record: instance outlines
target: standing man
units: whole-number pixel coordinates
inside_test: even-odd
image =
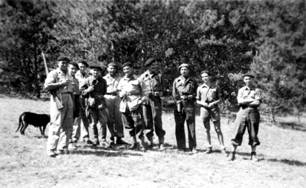
[[[150,130],[146,135],[149,141],[150,147],[153,147],[154,143],[153,144],[154,129],[159,141],[159,145],[158,145],[160,149],[164,149],[164,138],[165,132],[162,127],[162,104],[161,97],[163,93],[162,79],[161,75],[159,71],[158,61],[150,57],[145,63],[147,71],[142,74],[139,78],[146,101],[142,106],[143,110],[144,121],[146,125],[146,128]]]
[[[243,79],[245,86],[239,89],[237,99],[240,108],[237,114],[235,124],[238,125],[238,129],[235,138],[230,141],[232,141],[233,149],[230,160],[235,160],[235,156],[237,147],[241,145],[244,133],[246,128],[247,128],[249,136],[249,144],[251,147],[251,160],[257,160],[256,153],[256,146],[260,145],[260,143],[257,136],[259,127],[260,116],[258,108],[261,103],[261,95],[260,90],[255,88],[253,81],[254,76],[250,74],[244,74]]]
[[[203,83],[203,84],[198,87],[197,92],[197,104],[201,105],[200,112],[200,116],[201,120],[203,123],[206,130],[208,146],[208,148],[206,151],[207,155],[208,154],[212,152],[211,138],[210,129],[210,120],[213,122],[215,130],[217,134],[218,140],[221,147],[221,151],[226,154],[225,150],[223,136],[220,125],[220,111],[218,105],[218,104],[221,100],[220,94],[220,89],[215,84],[211,83],[210,75],[209,75],[208,71],[203,71],[201,72],[201,76]]]
[[[76,117],[73,128],[72,138],[72,142],[77,142],[80,137],[82,138],[84,142],[88,143],[89,141],[88,125],[89,126],[88,120],[85,114],[85,110],[86,106],[85,105],[85,99],[83,95],[80,95],[79,102],[80,106],[79,111],[79,116]],[[86,61],[82,61],[78,63],[79,70],[77,71],[75,76],[79,83],[79,89],[81,89],[81,86],[84,85],[85,82],[89,75],[87,71],[88,65]]]
[[[126,144],[128,144],[126,142],[122,140],[124,133],[122,121],[121,114],[119,110],[120,98],[118,94],[118,90],[117,89],[120,78],[118,74],[118,68],[117,64],[113,63],[109,63],[107,68],[108,74],[103,77],[106,81],[107,85],[107,90],[105,96],[106,105],[108,110],[109,117],[108,118],[108,127],[110,131],[111,135],[111,143],[114,143],[119,145]]]
[[[141,85],[139,81],[134,74],[133,68],[131,62],[123,63],[123,69],[124,77],[120,80],[118,85],[119,95],[121,99],[120,106],[120,111],[122,114],[122,120],[124,124],[125,128],[130,129],[129,133],[133,140],[130,149],[134,149],[138,148],[137,137],[139,138],[140,142],[141,149],[144,150],[146,149],[143,135],[144,129],[144,124],[141,105],[143,101],[143,97]]]
[[[85,81],[84,85],[81,86],[82,90],[82,94],[87,97],[87,107],[90,124],[89,128],[90,132],[91,141],[94,146],[97,146],[100,142],[100,145],[104,147],[108,147],[109,146],[107,141],[106,140],[106,126],[108,113],[106,107],[104,96],[106,92],[106,88],[107,88],[106,82],[101,75],[102,69],[98,66],[92,66],[91,69],[91,74]],[[101,132],[101,137],[99,140],[99,132]],[[98,128],[97,126],[99,122],[100,123]]]
[[[174,80],[172,94],[174,99],[176,103],[176,107],[177,107],[174,111],[175,122],[176,126],[176,131],[175,129],[178,150],[185,150],[186,146],[185,135],[184,124],[186,120],[188,130],[189,148],[190,151],[196,152],[196,143],[195,120],[195,100],[197,87],[197,83],[194,79],[190,77],[190,68],[189,64],[184,63],[179,66],[180,76]]]
[[[48,135],[47,148],[47,153],[50,157],[54,157],[58,154],[68,153],[68,145],[73,123],[73,100],[72,96],[74,89],[74,87],[70,80],[71,80],[67,70],[67,65],[70,60],[66,57],[59,57],[57,60],[57,69],[52,71],[48,74],[44,84],[44,88],[52,93],[50,100],[50,123]],[[57,101],[58,103],[59,100],[62,104],[58,105]]]

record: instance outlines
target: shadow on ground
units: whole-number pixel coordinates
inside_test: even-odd
[[[142,156],[142,154],[134,152],[128,152],[128,150],[113,150],[97,149],[99,148],[89,150],[87,149],[80,149],[82,148],[75,150],[71,152],[72,156],[73,154],[80,155],[93,155],[107,157],[118,157],[135,156]]]
[[[297,166],[302,167],[306,166],[306,162],[302,162],[297,160],[281,159],[271,158],[269,159],[265,159],[266,161],[278,163],[284,164],[292,166]]]

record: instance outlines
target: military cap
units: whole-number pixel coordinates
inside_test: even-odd
[[[179,65],[179,70],[183,67],[185,67],[189,69],[190,69],[190,65],[186,63],[181,63],[183,64]]]
[[[61,61],[64,62],[68,62],[66,63],[70,62],[70,59],[68,57],[64,56],[61,56],[57,58],[58,63],[59,62]]]
[[[133,66],[131,62],[127,62],[123,64],[122,67],[126,67],[127,66],[133,68]]]
[[[243,75],[243,79],[245,77],[255,78],[256,77],[252,74],[250,73],[246,73]]]
[[[147,59],[147,60],[144,65],[146,67],[151,66],[154,62],[158,61],[154,58],[151,58]]]
[[[118,65],[116,63],[112,62],[110,63],[106,66],[111,67],[118,68]]]

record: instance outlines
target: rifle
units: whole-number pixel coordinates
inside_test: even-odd
[[[58,110],[59,110],[63,109],[63,105],[60,99],[56,94],[56,91],[54,90],[50,91],[49,91],[55,102]],[[43,52],[41,52],[42,58],[43,58],[44,66],[46,74],[47,76],[49,72],[45,56]]]

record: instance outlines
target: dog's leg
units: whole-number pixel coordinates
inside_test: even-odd
[[[22,113],[19,117],[19,121],[18,126],[16,132],[22,127],[22,125],[23,119],[22,121],[23,117],[23,115]]]
[[[26,128],[28,127],[28,123],[24,122],[23,121],[23,125],[24,125],[21,130],[21,134],[24,135],[25,133]]]

